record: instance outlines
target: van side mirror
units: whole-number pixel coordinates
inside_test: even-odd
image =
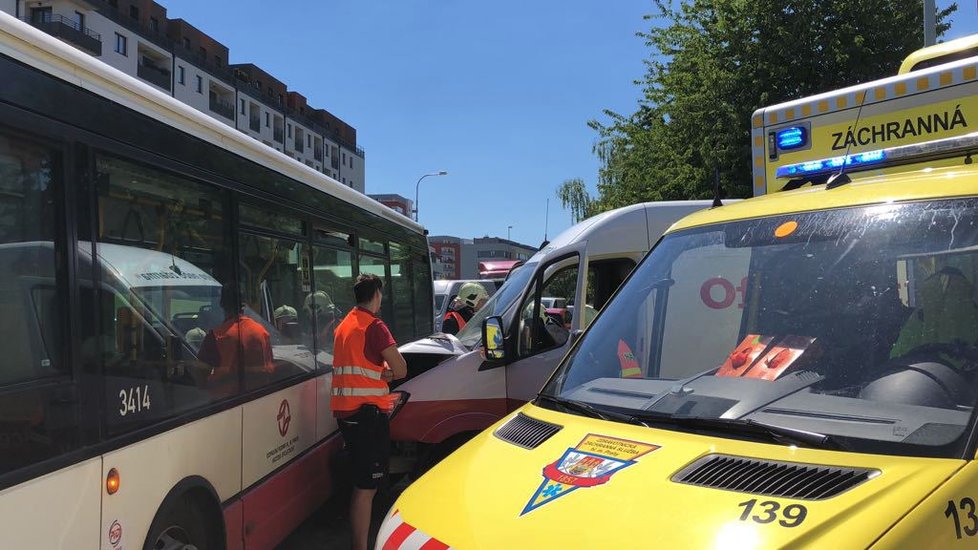
[[[504,363],[506,358],[505,341],[503,331],[503,321],[501,317],[497,316],[485,318],[482,325],[482,342],[483,354],[487,362],[492,365],[499,365]]]

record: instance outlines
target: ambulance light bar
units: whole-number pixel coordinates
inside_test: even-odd
[[[856,171],[881,165],[902,164],[923,158],[952,156],[967,151],[978,152],[978,131],[964,135],[921,143],[889,148],[787,165],[777,168],[776,178],[794,178],[828,174],[837,171],[845,164],[848,171]]]

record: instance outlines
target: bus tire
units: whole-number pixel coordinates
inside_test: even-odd
[[[215,514],[210,506],[201,499],[205,498],[192,491],[183,494],[160,509],[153,521],[143,550],[224,550],[225,542],[220,536],[219,523],[215,524]],[[223,517],[216,520],[223,521]]]

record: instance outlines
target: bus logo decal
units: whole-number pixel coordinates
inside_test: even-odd
[[[287,434],[291,420],[290,407],[288,400],[283,399],[279,407],[277,418],[279,434],[284,437]]]
[[[108,534],[109,534],[109,540],[110,544],[114,547],[118,546],[121,541],[122,535],[122,529],[121,525],[118,520],[114,520],[110,526]]]
[[[593,487],[606,484],[615,473],[635,463],[638,458],[659,448],[660,446],[595,434],[588,434],[577,446],[567,449],[559,459],[543,468],[542,474],[544,479],[521,512],[521,516],[541,506],[581,488]]]

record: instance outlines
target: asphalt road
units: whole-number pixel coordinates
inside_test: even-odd
[[[301,525],[277,548],[281,550],[305,550],[309,549],[342,550],[350,548],[351,542],[348,517],[348,493],[333,497]],[[382,520],[400,493],[407,486],[407,479],[402,479],[386,490],[378,492],[374,500],[373,519],[369,542],[371,549]]]

